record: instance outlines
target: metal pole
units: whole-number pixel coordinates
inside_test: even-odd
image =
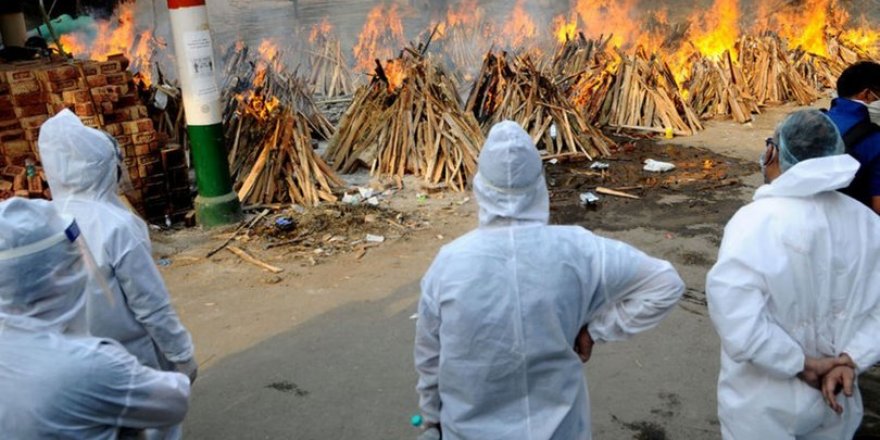
[[[239,222],[242,217],[240,203],[232,188],[232,184],[223,137],[220,95],[215,76],[215,64],[213,46],[205,0],[167,0],[183,97],[184,108],[199,194],[195,201],[197,222],[204,227],[212,227]]]

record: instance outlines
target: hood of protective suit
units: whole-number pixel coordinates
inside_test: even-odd
[[[41,128],[38,142],[41,159],[54,200],[63,200],[73,198],[104,201],[120,204],[117,194],[119,156],[114,144],[106,133],[83,125],[80,119],[66,108],[45,122]]]
[[[85,291],[87,276],[80,248],[76,242],[79,236],[79,230],[73,219],[61,217],[48,201],[14,198],[0,204],[0,333],[6,326],[33,331],[47,330],[60,331],[69,331],[75,322],[83,321],[85,317],[84,309],[86,301]]]
[[[549,220],[549,197],[543,172],[543,165],[534,143],[526,131],[517,122],[505,121],[495,125],[490,131],[479,157],[478,172],[474,180],[474,191],[479,207],[479,216],[480,226],[499,226],[534,223],[547,224]]]
[[[758,189],[754,197],[755,200],[771,197],[807,197],[848,187],[854,178],[860,166],[859,162],[849,155],[845,154],[806,160],[798,163],[783,173],[771,183],[763,186]]]

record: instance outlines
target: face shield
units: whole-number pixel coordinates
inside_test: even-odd
[[[120,194],[125,196],[130,202],[134,199],[133,195],[135,190],[127,167],[124,166],[124,159],[121,147],[116,139],[108,133],[101,131],[108,139],[112,145],[116,159],[117,177],[117,192]]]
[[[107,300],[112,301],[106,278],[100,273],[74,219],[57,214],[49,202],[12,199],[0,205],[0,224],[5,230],[0,238],[0,334],[7,328],[15,328],[28,331],[56,331],[71,334],[87,334],[87,325],[85,317],[86,287],[89,277],[101,285]]]

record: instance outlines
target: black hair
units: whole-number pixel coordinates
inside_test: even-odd
[[[854,64],[845,69],[838,79],[837,84],[837,90],[838,96],[845,98],[850,98],[858,94],[864,90],[869,89],[880,95],[880,64],[872,61],[862,61]]]

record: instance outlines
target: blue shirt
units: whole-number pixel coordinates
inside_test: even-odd
[[[872,197],[880,196],[880,133],[873,133],[850,148],[848,152],[862,164],[851,186],[842,191],[870,207]],[[858,123],[870,119],[867,107],[859,102],[843,98],[837,98],[832,101],[831,108],[827,113],[843,136]]]

